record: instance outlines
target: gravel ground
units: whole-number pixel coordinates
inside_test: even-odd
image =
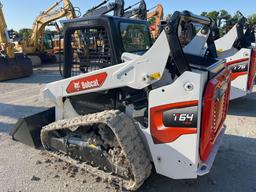
[[[90,191],[94,192],[111,191],[115,191],[119,189],[114,186],[110,186],[92,175],[53,158],[43,152],[28,147],[22,144],[12,141],[8,134],[13,127],[18,118],[36,113],[50,106],[50,102],[44,101],[40,98],[40,90],[44,84],[61,78],[56,67],[47,67],[43,69],[37,69],[32,77],[0,83],[0,192],[33,192],[37,191],[41,192],[62,191],[67,192],[71,191],[80,192]],[[254,94],[231,102],[229,114],[226,123],[228,127],[224,141],[210,174],[195,180],[172,180],[153,173],[139,191],[141,192],[188,191],[239,191],[256,192],[256,95]]]

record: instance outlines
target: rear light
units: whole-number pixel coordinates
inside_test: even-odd
[[[228,111],[229,98],[230,94],[231,80],[231,72],[227,69],[223,70],[218,76],[208,82],[204,96],[202,115],[202,123],[200,139],[200,156],[202,161],[206,161],[211,153],[214,143],[223,127],[224,122]]]
[[[253,50],[252,49],[251,60],[249,69],[248,84],[248,90],[251,91],[253,87],[254,83],[255,76],[256,72],[256,52]]]

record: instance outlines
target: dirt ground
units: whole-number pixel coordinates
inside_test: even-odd
[[[48,67],[43,69],[37,69],[32,77],[0,83],[0,192],[54,192],[59,191],[67,192],[71,191],[78,192],[96,192],[115,191],[119,189],[114,186],[110,186],[99,178],[70,166],[49,156],[43,152],[28,147],[22,144],[12,141],[8,134],[13,127],[18,118],[36,113],[52,105],[40,97],[40,90],[44,84],[61,78],[56,67]],[[198,180],[172,180],[153,173],[138,192],[140,192],[191,191],[227,191],[238,192],[242,191],[251,192],[256,192],[256,93],[231,102],[229,114],[226,122],[228,129],[222,145],[210,174],[199,178]]]

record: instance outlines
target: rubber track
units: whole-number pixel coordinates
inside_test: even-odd
[[[42,128],[41,139],[43,145],[46,150],[47,148],[48,133],[54,130],[69,129],[75,131],[82,126],[90,126],[94,124],[105,124],[112,130],[116,137],[130,165],[132,170],[133,178],[129,181],[123,179],[112,174],[106,173],[85,163],[82,163],[71,158],[66,155],[55,152],[48,151],[53,155],[73,165],[84,169],[93,174],[111,182],[115,181],[124,188],[128,190],[137,190],[144,182],[150,175],[152,166],[149,158],[146,152],[144,145],[136,127],[135,123],[129,117],[123,113],[117,110],[109,110],[98,113],[57,121]]]

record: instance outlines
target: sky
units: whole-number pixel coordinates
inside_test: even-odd
[[[147,5],[148,9],[153,7],[159,3],[161,3],[164,7],[164,11],[165,15],[172,13],[177,10],[178,11],[188,10],[196,14],[199,14],[204,11],[208,11],[225,9],[232,14],[239,10],[246,16],[256,13],[256,4],[255,0],[146,0]],[[31,28],[34,20],[38,16],[40,12],[45,10],[59,0],[1,0],[6,21],[9,29],[18,30],[22,28]],[[71,0],[75,7],[79,7],[82,13],[85,13],[89,9],[95,5],[103,1],[104,0]],[[125,3],[126,7],[135,3],[140,0],[126,0]]]

